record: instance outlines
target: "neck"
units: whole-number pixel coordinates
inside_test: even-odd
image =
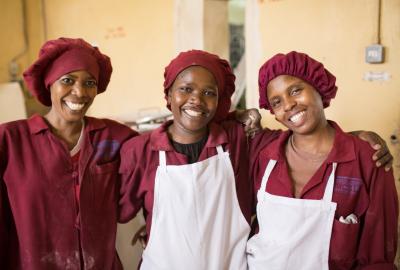
[[[51,113],[47,113],[44,117],[50,126],[52,133],[66,144],[69,150],[71,150],[77,143],[79,139],[82,129],[84,120],[71,122],[65,121],[61,119],[54,117]]]
[[[184,128],[179,126],[174,122],[168,128],[168,134],[171,140],[183,144],[190,144],[195,143],[199,141],[207,135],[208,131],[208,127],[204,127],[203,129],[194,131],[188,130]]]
[[[334,128],[330,126],[327,121],[326,124],[322,127],[310,134],[305,134],[293,133],[292,136],[293,143],[295,147],[303,151],[308,153],[317,155],[326,154],[330,152],[333,146],[335,132]]]

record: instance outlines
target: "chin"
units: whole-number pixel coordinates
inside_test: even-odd
[[[309,135],[313,133],[316,129],[312,127],[308,126],[304,126],[291,130],[295,133],[302,135]]]
[[[72,114],[66,115],[65,114],[64,119],[68,122],[77,122],[82,121],[83,117],[84,119],[85,114],[83,112],[82,114],[70,115]]]

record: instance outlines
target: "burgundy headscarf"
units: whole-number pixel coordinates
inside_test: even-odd
[[[32,94],[44,105],[51,106],[50,87],[54,82],[62,76],[70,72],[81,70],[85,70],[91,74],[97,81],[99,94],[105,91],[110,80],[112,69],[110,58],[99,51],[97,47],[94,47],[82,39],[60,38],[59,39],[47,41],[40,50],[39,57],[23,74],[26,85]]]
[[[335,85],[336,79],[328,70],[324,68],[323,64],[310,57],[306,54],[293,51],[287,54],[277,54],[271,58],[260,68],[258,81],[259,87],[259,104],[260,108],[268,109],[272,112],[271,107],[268,101],[266,90],[269,82],[280,75],[289,75],[297,77],[303,80],[313,86],[318,91],[321,96],[324,108],[328,107],[331,99],[335,97],[337,90],[337,86]]]
[[[213,120],[219,122],[227,117],[231,104],[231,97],[235,90],[235,77],[229,64],[226,60],[220,58],[214,54],[199,50],[190,50],[179,54],[176,58],[171,61],[169,65],[165,68],[164,77],[164,89],[165,99],[167,99],[169,89],[173,84],[177,76],[185,69],[192,66],[200,66],[205,68],[213,74],[217,82],[219,99],[218,103],[218,107]],[[167,104],[168,109],[172,108]]]

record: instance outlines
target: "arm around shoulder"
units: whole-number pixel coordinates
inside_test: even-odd
[[[382,168],[378,168],[373,165],[370,165],[373,167],[369,184],[369,204],[362,227],[363,225],[360,241],[359,250],[357,258],[361,269],[396,269],[394,262],[397,249],[397,241],[398,235],[397,231],[398,223],[398,198],[392,169],[387,172]]]
[[[125,223],[134,218],[142,206],[143,202],[143,195],[140,190],[141,182],[143,178],[143,169],[139,153],[143,151],[143,143],[142,136],[132,138],[124,143],[120,151],[121,161],[119,170],[120,192],[118,207],[118,222]]]

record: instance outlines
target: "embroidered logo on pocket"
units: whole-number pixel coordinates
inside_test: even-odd
[[[97,164],[101,164],[109,162],[115,159],[115,158],[118,154],[119,148],[120,148],[120,144],[118,141],[114,140],[102,140],[104,141],[100,141],[97,145],[94,145],[95,151],[95,159]]]
[[[334,192],[340,193],[343,194],[348,194],[353,195],[358,193],[362,184],[362,179],[353,177],[341,176],[337,176],[335,181],[335,185]]]

